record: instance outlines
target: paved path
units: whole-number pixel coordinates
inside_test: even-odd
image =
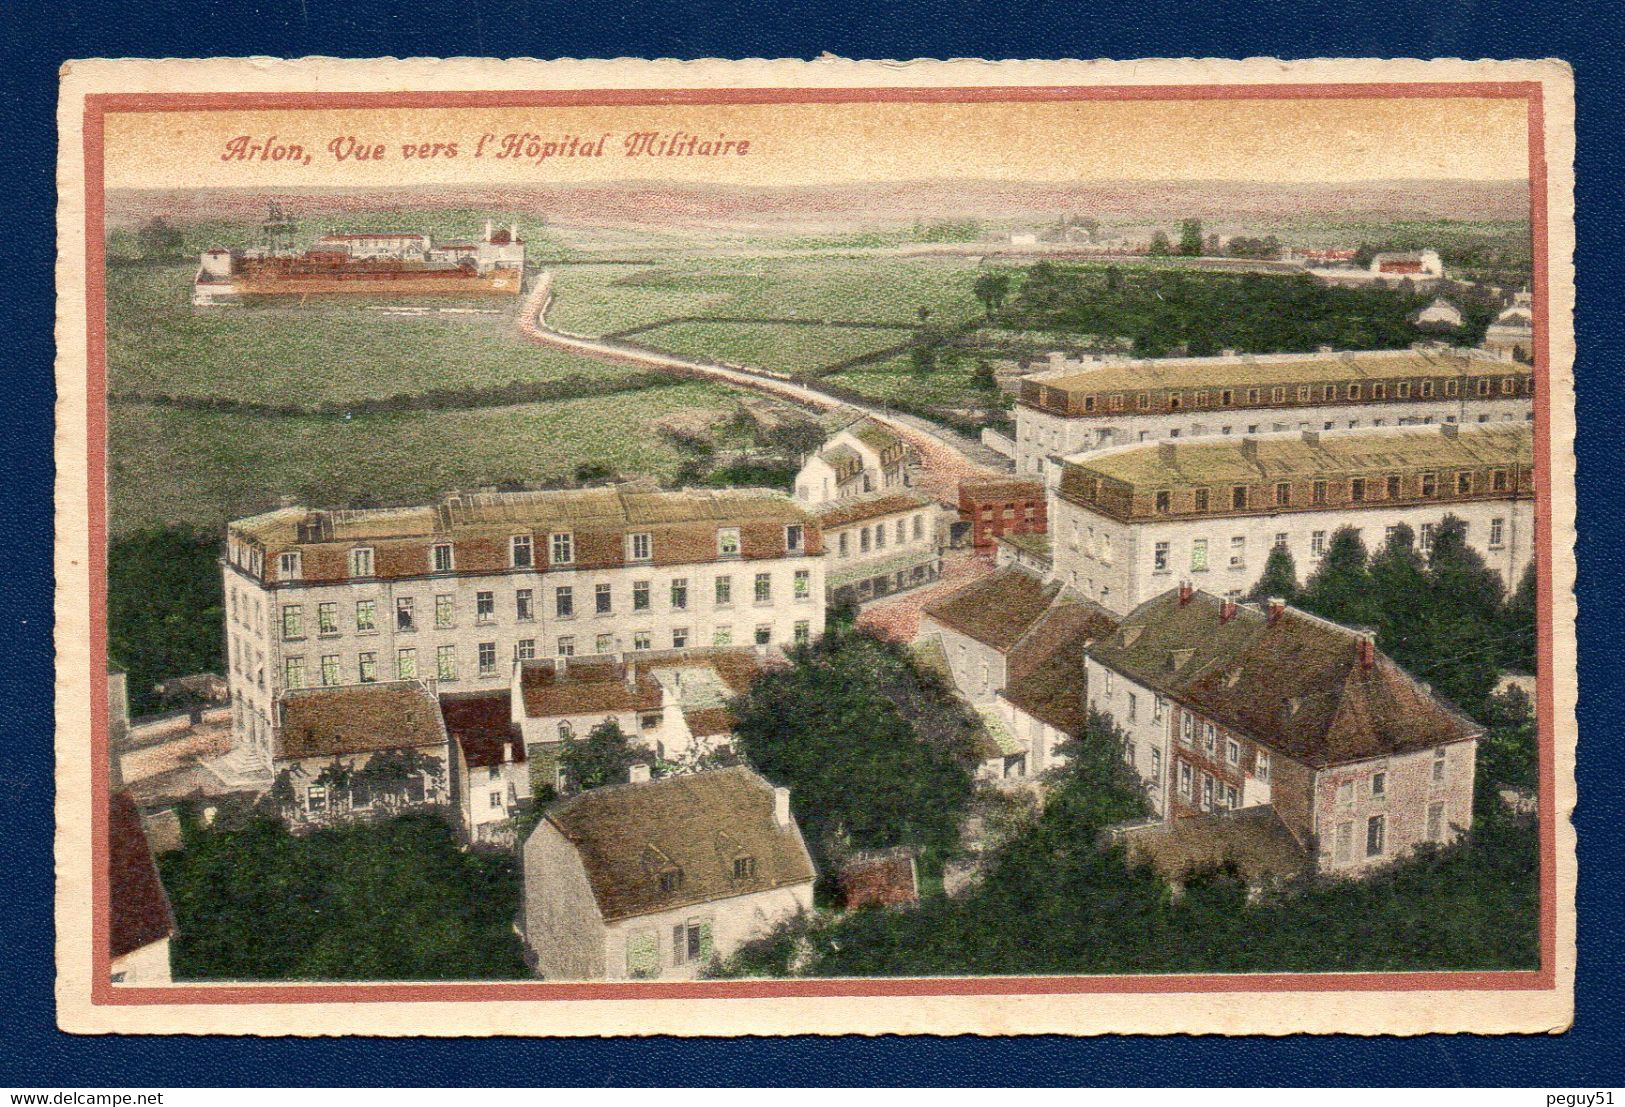
[[[917,453],[921,464],[917,488],[948,506],[957,505],[957,489],[962,480],[1007,476],[1008,471],[985,459],[999,457],[978,443],[918,418],[832,396],[809,384],[777,371],[715,362],[662,352],[622,341],[569,334],[551,327],[546,323],[546,312],[552,301],[552,271],[544,271],[520,308],[517,327],[532,341],[611,362],[718,380],[766,393],[809,408],[867,416],[896,433]]]

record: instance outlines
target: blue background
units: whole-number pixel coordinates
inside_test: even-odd
[[[1620,412],[1620,44],[1625,41],[1625,7],[1615,3],[1394,2],[1278,4],[1187,2],[1142,5],[968,3],[757,5],[700,0],[658,6],[470,0],[399,6],[372,0],[269,0],[263,3],[0,0],[0,149],[8,326],[0,338],[6,525],[0,527],[0,720],[0,795],[7,826],[1,834],[0,1085],[48,1087],[264,1085],[695,1084],[1500,1085],[1575,1088],[1620,1082],[1621,851],[1616,798],[1618,738],[1604,722],[1618,716],[1620,664],[1608,626],[1619,623],[1617,437]],[[467,1041],[72,1038],[54,1030],[51,835],[51,500],[55,111],[57,66],[70,57],[257,55],[811,57],[825,50],[851,57],[1079,57],[1216,56],[1563,57],[1575,66],[1579,92],[1580,575],[1581,623],[1580,979],[1575,1029],[1558,1037],[1378,1039],[800,1039],[737,1041]]]

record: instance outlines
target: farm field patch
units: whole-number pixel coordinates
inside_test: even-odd
[[[408,317],[371,309],[366,303],[318,301],[196,309],[189,302],[194,264],[155,266],[115,266],[108,270],[108,366],[111,391],[153,396],[212,398],[275,404],[340,403],[445,389],[472,390],[519,382],[557,381],[579,375],[599,380],[628,375],[633,371],[540,347],[521,338],[513,324],[516,300],[437,301],[434,306],[467,307],[499,314],[429,314]]]
[[[274,508],[282,495],[321,505],[423,501],[455,488],[571,480],[583,466],[598,466],[617,474],[671,480],[682,460],[676,451],[646,428],[650,420],[689,409],[726,407],[735,393],[720,385],[697,381],[621,394],[481,410],[355,416],[264,416],[186,411],[145,404],[113,404],[109,417],[111,529],[115,535],[146,526],[189,526],[217,532],[230,520]]]

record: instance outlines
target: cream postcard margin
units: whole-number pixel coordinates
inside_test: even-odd
[[[1573,166],[1573,81],[1562,61],[1248,60],[858,62],[827,57],[812,61],[563,61],[260,59],[75,61],[63,66],[60,106],[56,510],[57,993],[60,1028],[71,1032],[302,1035],[525,1035],[1036,1034],[1559,1032],[1572,1020],[1575,961],[1575,841],[1572,827],[1577,687],[1574,633]],[[358,1002],[99,1005],[91,1001],[91,678],[102,673],[105,659],[90,656],[87,484],[87,374],[84,107],[88,95],[123,93],[465,91],[548,89],[894,88],[1464,82],[1538,82],[1543,88],[1547,181],[1546,254],[1550,365],[1545,394],[1550,404],[1554,709],[1556,961],[1554,987],[1540,990],[1378,991],[1225,990],[1212,992],[846,996],[771,996],[759,987],[748,997],[424,1002],[366,1001],[367,984],[356,984]]]

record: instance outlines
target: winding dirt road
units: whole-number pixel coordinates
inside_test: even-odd
[[[605,361],[726,382],[819,410],[867,416],[899,435],[917,454],[921,465],[916,487],[948,506],[957,505],[957,489],[962,480],[1007,476],[996,464],[977,459],[977,453],[997,458],[982,445],[920,419],[875,406],[854,403],[822,392],[816,386],[770,370],[730,365],[662,352],[618,340],[575,335],[552,328],[545,319],[552,300],[553,272],[544,270],[519,310],[518,326],[522,334],[538,343]]]

